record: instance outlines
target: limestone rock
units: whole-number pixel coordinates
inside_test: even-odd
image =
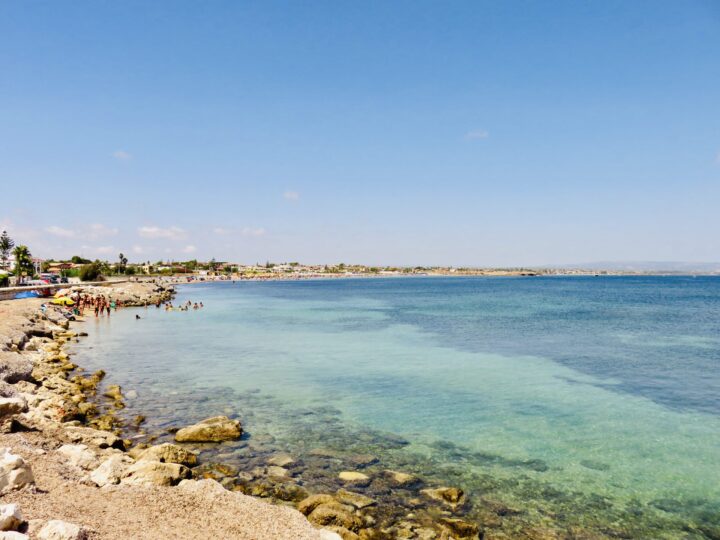
[[[20,456],[12,454],[10,448],[0,449],[0,494],[34,483],[34,477],[31,468]]]
[[[386,470],[385,473],[390,479],[393,484],[402,487],[409,487],[416,484],[420,482],[420,479],[415,476],[411,474],[393,470]]]
[[[271,466],[267,468],[267,475],[272,478],[283,479],[289,477],[289,471],[283,467],[277,466]]]
[[[465,539],[474,539],[478,538],[479,532],[479,528],[477,524],[457,518],[441,518],[440,522],[450,530],[454,537]]]
[[[295,459],[288,454],[284,453],[280,453],[273,456],[268,460],[268,464],[274,466],[282,467],[286,467],[295,464]]]
[[[330,526],[325,528],[325,530],[329,530],[335,533],[343,540],[360,540],[360,537],[355,533],[343,527],[334,526]]]
[[[124,444],[122,440],[112,433],[106,431],[98,430],[92,428],[76,426],[66,428],[65,433],[71,442],[86,444],[90,446],[95,446],[99,448],[107,448],[111,447],[120,449],[124,449]]]
[[[369,485],[371,480],[369,476],[363,473],[352,471],[344,471],[339,473],[339,479],[348,484],[363,487]]]
[[[190,470],[183,465],[172,463],[163,463],[156,461],[139,461],[127,468],[126,475],[121,481],[122,484],[131,485],[154,485],[167,486],[176,484],[183,479],[189,479],[191,475]]]
[[[129,467],[134,461],[123,454],[119,453],[111,456],[102,463],[90,474],[90,478],[94,483],[100,487],[118,484],[125,475]]]
[[[20,354],[13,352],[0,351],[0,380],[8,383],[13,384],[19,381],[23,381],[30,380],[33,368],[33,362],[24,354]]]
[[[351,506],[343,505],[336,503],[330,503],[317,506],[308,516],[308,520],[317,525],[325,527],[330,526],[336,526],[343,527],[349,530],[357,530],[362,523],[361,519],[353,514]]]
[[[206,419],[194,425],[180,429],[175,435],[176,442],[218,442],[238,439],[242,433],[241,425],[239,421],[230,419],[226,416],[219,416]]]
[[[12,504],[5,504],[0,506],[0,531],[10,531],[15,530],[22,524],[23,520],[18,504],[10,503]]]
[[[330,495],[326,494],[316,494],[310,496],[303,500],[298,504],[297,509],[302,513],[307,516],[320,505],[323,504],[333,503],[337,501]]]
[[[137,461],[141,460],[158,461],[166,463],[175,463],[188,466],[193,466],[197,464],[197,455],[190,451],[177,445],[170,443],[164,443],[159,445],[153,446],[144,450],[137,456]]]
[[[16,531],[8,531],[4,532],[0,532],[0,540],[30,540],[29,536]]]
[[[83,469],[90,469],[98,466],[98,459],[94,452],[89,450],[87,445],[83,444],[72,445],[67,444],[60,447],[57,451],[65,457],[70,464]]]
[[[5,397],[0,399],[0,417],[9,416],[27,411],[28,409],[26,401],[21,397]]]
[[[336,492],[335,499],[341,503],[351,505],[358,509],[360,509],[376,504],[375,500],[369,497],[342,489],[341,489]]]
[[[319,535],[319,540],[343,540],[341,536],[335,532],[329,529],[321,529],[318,531]],[[1,536],[0,540],[2,540]]]
[[[37,538],[40,540],[83,540],[87,537],[85,531],[78,525],[58,520],[50,520],[38,533]]]
[[[455,487],[439,487],[441,488],[425,489],[421,490],[421,493],[432,499],[442,502],[449,505],[454,508],[465,503],[465,496],[463,490]]]
[[[120,385],[109,385],[103,395],[116,401],[122,401],[123,397]]]

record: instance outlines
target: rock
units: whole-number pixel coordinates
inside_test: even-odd
[[[6,493],[12,490],[34,483],[34,477],[31,468],[20,456],[12,454],[10,448],[0,449],[0,494]]]
[[[457,518],[441,518],[440,521],[443,525],[447,527],[455,537],[464,539],[469,538],[473,539],[478,538],[479,532],[479,528],[477,524]]]
[[[344,482],[348,484],[357,486],[362,487],[369,485],[371,480],[369,476],[365,474],[359,472],[351,471],[344,471],[339,473],[338,477]]]
[[[12,504],[5,504],[0,506],[0,531],[8,531],[17,530],[23,522],[23,519],[18,504],[10,503]]]
[[[26,401],[21,397],[5,397],[0,399],[0,417],[9,416],[21,413],[27,411],[28,407]]]
[[[88,446],[84,444],[72,445],[67,444],[60,447],[57,451],[65,457],[70,464],[85,469],[89,469],[97,467],[98,463],[98,458],[92,451],[88,450]]]
[[[4,532],[0,532],[0,540],[30,540],[29,536],[16,531],[8,531]]]
[[[175,463],[189,466],[193,466],[197,464],[197,455],[192,452],[172,443],[165,443],[159,445],[153,446],[144,450],[137,456],[137,460],[143,460],[158,461],[166,463]]]
[[[286,467],[295,463],[295,459],[288,454],[284,453],[280,453],[273,456],[268,460],[268,464],[271,465],[281,467]]]
[[[25,381],[32,379],[33,363],[26,355],[10,352],[0,351],[0,380],[8,383],[13,384],[19,381]]]
[[[352,507],[335,503],[329,503],[317,506],[308,516],[308,520],[317,525],[325,527],[330,526],[336,526],[343,527],[349,530],[357,530],[363,522],[359,518],[352,513]]]
[[[116,401],[123,401],[123,396],[121,391],[121,387],[118,385],[109,385],[103,395]]]
[[[317,532],[319,533],[319,540],[343,540],[341,536],[335,532],[328,529],[321,529]],[[2,540],[1,536],[0,540]]]
[[[242,433],[241,425],[239,421],[230,419],[226,416],[219,416],[210,418],[191,426],[180,429],[175,435],[176,442],[217,442],[238,439]]]
[[[267,468],[267,475],[271,477],[280,479],[287,478],[289,474],[288,470],[282,467],[276,466],[271,466]]]
[[[325,530],[331,531],[335,533],[343,540],[359,540],[360,538],[357,534],[343,527],[334,526],[330,526],[325,528]]]
[[[384,472],[390,479],[393,484],[397,486],[405,487],[409,487],[416,484],[420,482],[419,478],[411,474],[393,470],[385,470]]]
[[[302,513],[307,516],[316,508],[320,505],[323,504],[333,503],[337,501],[330,495],[326,494],[316,494],[310,496],[303,500],[298,504],[297,509]]]
[[[167,486],[176,484],[183,479],[189,479],[191,475],[190,470],[183,465],[172,463],[163,463],[156,461],[139,461],[126,469],[126,475],[121,481],[122,484],[129,485],[154,485]]]
[[[97,485],[101,487],[118,484],[125,475],[129,467],[134,461],[123,454],[119,453],[113,455],[100,464],[90,475],[90,479]]]
[[[111,447],[120,449],[124,449],[124,444],[122,440],[114,434],[109,432],[86,427],[66,427],[65,433],[69,440],[74,443],[81,443],[100,448],[107,448]]]
[[[341,489],[336,492],[335,499],[341,503],[351,505],[358,509],[360,509],[376,504],[375,500],[369,497],[342,489]]]
[[[359,467],[363,468],[373,464],[378,463],[379,459],[375,456],[371,454],[359,454],[350,457],[350,462]]]
[[[37,538],[40,540],[84,540],[86,537],[86,533],[80,526],[70,523],[58,520],[50,520],[38,533]]]
[[[464,493],[462,489],[454,487],[442,487],[438,488],[421,490],[421,493],[432,499],[437,500],[455,507],[463,503],[465,499]]]

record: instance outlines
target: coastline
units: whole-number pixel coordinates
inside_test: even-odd
[[[0,503],[19,516],[13,521],[15,533],[1,533],[13,538],[46,538],[54,530],[66,535],[56,538],[87,538],[96,539],[213,537],[336,540],[341,537],[328,530],[317,530],[296,510],[227,490],[213,479],[195,479],[183,465],[143,458],[134,459],[128,451],[132,445],[111,432],[118,427],[109,415],[97,415],[98,386],[105,373],[86,374],[72,362],[64,349],[64,344],[82,337],[81,322],[70,322],[49,308],[44,315],[40,310],[41,298],[0,302],[0,408],[4,430],[0,434],[0,453],[13,458],[4,460],[4,473],[9,480],[1,488]],[[126,306],[140,305],[170,298],[173,290],[148,284],[133,284],[129,292],[113,287],[104,291],[124,300]],[[135,466],[136,474],[127,474]]]

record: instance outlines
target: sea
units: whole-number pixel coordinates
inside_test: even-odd
[[[258,465],[255,457],[280,450],[311,463],[323,452],[338,458],[330,468],[297,472],[310,491],[333,488],[328,473],[348,468],[347,456],[370,453],[380,460],[364,469],[371,477],[387,469],[400,469],[421,477],[427,486],[460,486],[469,497],[467,516],[480,516],[487,502],[502,503],[509,532],[540,526],[561,531],[584,529],[605,537],[640,538],[720,538],[720,277],[682,276],[546,276],[538,277],[428,277],[220,282],[180,285],[173,303],[203,302],[201,310],[171,311],[151,307],[116,310],[109,318],[88,318],[83,328],[90,334],[75,345],[73,361],[89,370],[106,370],[106,384],[121,384],[128,405],[121,413],[129,420],[140,413],[148,418],[135,435],[139,440],[152,434],[171,440],[171,430],[219,413],[239,418],[246,433],[240,442],[200,448],[206,459],[226,460],[240,469]],[[410,499],[418,494],[389,491],[381,485],[377,492]]]

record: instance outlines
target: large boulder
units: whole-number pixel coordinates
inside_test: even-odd
[[[85,531],[78,525],[58,520],[51,520],[38,532],[37,537],[40,540],[83,540],[87,537]]]
[[[11,453],[11,448],[0,449],[0,494],[3,494],[26,485],[34,483],[34,477],[30,466],[19,456]]]
[[[0,506],[0,531],[8,531],[17,530],[23,522],[23,519],[18,504],[10,503],[12,504],[5,504]]]
[[[137,461],[141,460],[158,461],[166,463],[175,463],[194,467],[197,463],[197,455],[190,451],[177,445],[170,443],[165,443],[159,445],[153,446],[144,450],[137,456]]]
[[[25,380],[30,380],[33,368],[33,362],[28,358],[26,354],[21,354],[14,352],[10,352],[0,351],[0,380],[11,384]]]
[[[111,485],[119,484],[121,480],[126,474],[128,469],[133,463],[132,459],[121,453],[118,453],[111,456],[101,463],[90,475],[90,480],[100,487]]]
[[[94,452],[90,451],[87,445],[83,444],[73,445],[67,444],[60,447],[57,451],[66,458],[67,462],[77,467],[84,469],[89,469],[97,467],[98,463],[98,459]]]
[[[218,416],[206,419],[194,425],[180,429],[175,435],[176,442],[218,442],[238,439],[242,434],[242,428],[240,422],[236,420],[232,420],[226,416]]]
[[[122,479],[121,483],[127,485],[153,485],[168,486],[177,484],[184,479],[188,479],[192,476],[189,469],[183,465],[172,463],[162,463],[158,461],[147,461],[143,460],[137,462],[129,467],[126,472],[126,476]]]
[[[316,494],[310,496],[303,500],[298,503],[297,509],[302,513],[307,516],[319,506],[319,505],[324,504],[332,503],[336,502],[332,496],[328,494]]]

